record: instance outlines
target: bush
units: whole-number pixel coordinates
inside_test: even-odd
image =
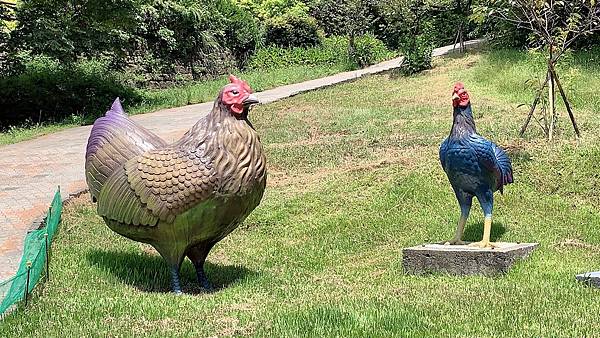
[[[375,0],[315,0],[310,6],[310,14],[316,19],[318,24],[328,36],[341,35],[359,35],[368,32],[375,32],[381,23],[381,16]]]
[[[266,43],[281,47],[309,47],[316,46],[321,44],[322,38],[315,19],[309,16],[300,16],[292,14],[286,14],[282,16],[269,19],[266,24]]]
[[[263,34],[256,19],[252,15],[249,11],[245,10],[230,0],[224,0],[219,3],[218,9],[225,19],[223,23],[226,44],[228,49],[232,52],[237,62],[238,68],[244,68],[250,57],[261,44],[263,38]]]
[[[331,65],[342,62],[347,62],[348,60],[344,53],[340,53],[340,50],[346,50],[348,45],[347,39],[340,37],[324,38],[323,45],[318,47],[304,48],[300,47],[286,48],[274,46],[269,46],[258,50],[249,63],[249,67],[253,69],[263,69],[280,68],[293,65]]]
[[[137,91],[122,84],[118,77],[109,71],[106,61],[93,60],[80,62],[68,65],[61,63],[57,60],[46,56],[37,56],[23,62],[24,70],[19,74],[0,78],[0,90],[3,94],[0,98],[0,129],[5,129],[12,124],[21,124],[25,121],[32,121],[36,122],[61,120],[72,115],[79,115],[88,118],[97,117],[104,113],[114,99],[119,96],[130,104],[141,101],[142,97]]]
[[[249,63],[249,67],[256,69],[280,68],[295,65],[333,65],[346,64],[348,69],[354,69],[361,64],[348,56],[349,45],[349,41],[347,37],[332,36],[324,39],[322,45],[317,47],[305,48],[298,47],[290,48],[286,48],[271,46],[258,50]],[[382,42],[371,35],[356,37],[355,42],[356,46],[354,56],[362,60],[363,66],[375,63],[395,56],[395,53],[388,50]]]
[[[359,68],[365,67],[393,57],[397,54],[388,50],[384,43],[371,34],[365,34],[354,39],[354,46],[350,51],[350,59],[354,61]]]
[[[431,40],[425,35],[416,37],[401,47],[402,52],[405,58],[402,70],[405,74],[411,75],[427,69],[431,68],[433,46]]]

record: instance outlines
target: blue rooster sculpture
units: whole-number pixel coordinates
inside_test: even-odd
[[[454,238],[445,244],[465,244],[462,240],[465,225],[471,209],[473,197],[477,197],[485,216],[483,237],[480,242],[471,243],[470,245],[482,248],[496,247],[490,240],[493,205],[493,193],[498,190],[502,193],[505,185],[513,182],[513,173],[510,160],[505,152],[494,143],[477,134],[470,103],[469,96],[462,83],[458,83],[454,86],[453,97],[453,124],[449,135],[441,145],[439,153],[441,164],[449,179],[461,209],[461,214]]]

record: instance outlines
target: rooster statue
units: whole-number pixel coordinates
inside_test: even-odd
[[[461,209],[461,214],[454,238],[445,244],[465,244],[462,240],[465,225],[471,209],[473,197],[477,197],[485,215],[483,237],[480,242],[473,243],[469,245],[484,248],[495,247],[494,243],[490,243],[493,203],[493,193],[498,190],[502,193],[505,185],[513,182],[513,174],[510,160],[505,152],[494,143],[477,134],[471,108],[469,96],[462,83],[457,83],[454,87],[452,100],[453,104],[453,124],[449,136],[441,145],[439,153],[441,164],[449,179]]]
[[[172,144],[168,144],[156,135],[128,118],[117,99],[105,116],[96,120],[88,140],[85,165],[86,178],[93,201],[97,203],[97,210],[110,229],[125,237],[152,245],[167,262],[171,270],[173,292],[182,293],[179,275],[179,269],[186,255],[195,267],[199,283],[206,289],[212,289],[204,271],[204,262],[212,247],[236,228],[260,203],[266,184],[266,160],[258,135],[248,119],[249,106],[259,103],[248,83],[230,75],[230,82],[221,90],[211,112],[200,120],[179,140]]]

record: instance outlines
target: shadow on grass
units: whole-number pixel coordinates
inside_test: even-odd
[[[477,242],[482,240],[484,224],[482,221],[477,223],[472,223],[466,225],[463,237],[463,241],[473,242]],[[492,225],[490,237],[490,241],[493,242],[499,241],[502,236],[506,231],[504,224],[497,222],[493,222]]]
[[[95,249],[87,253],[86,257],[89,263],[103,271],[107,271],[117,277],[125,284],[131,285],[144,292],[162,292],[167,293],[172,291],[169,268],[165,261],[159,256],[146,253],[109,251]],[[226,288],[241,280],[247,279],[257,275],[257,273],[241,266],[215,264],[208,261],[205,264],[205,270],[209,280],[212,284],[216,291]],[[192,264],[187,259],[183,262],[180,272],[183,293],[198,294],[206,291],[198,285],[195,269]]]

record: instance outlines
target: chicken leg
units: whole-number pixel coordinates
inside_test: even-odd
[[[492,219],[491,214],[490,216],[486,216],[484,220],[484,228],[483,237],[481,241],[469,244],[469,246],[477,247],[482,248],[494,248],[498,246],[494,243],[490,242]]]
[[[481,241],[469,244],[469,246],[477,247],[482,248],[494,248],[498,246],[494,243],[490,242],[491,230],[492,222],[493,200],[493,192],[489,192],[477,196],[485,216],[484,222],[484,226],[483,237]]]
[[[462,245],[466,244],[462,239],[464,232],[464,228],[467,220],[469,216],[472,203],[473,196],[461,190],[456,190],[455,193],[461,209],[461,214],[456,231],[454,237],[450,240],[444,243],[446,245]]]
[[[207,256],[209,252],[215,244],[214,242],[203,242],[193,247],[188,250],[187,255],[195,267],[199,284],[207,291],[212,291],[213,287],[206,276],[204,269],[204,264]]]
[[[179,267],[175,266],[171,266],[171,273],[173,292],[177,295],[181,295],[182,293],[179,272]]]

